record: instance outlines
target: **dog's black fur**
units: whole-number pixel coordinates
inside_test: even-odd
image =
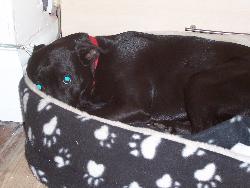
[[[42,83],[44,92],[66,103],[95,115],[128,123],[136,123],[136,125],[147,125],[162,124],[166,127],[170,127],[173,132],[198,132],[230,118],[237,114],[248,115],[250,110],[250,48],[242,45],[216,41],[190,36],[159,36],[135,32],[127,32],[117,35],[96,37],[99,44],[98,48],[91,43],[86,33],[78,33],[60,39],[47,46],[41,45],[35,48],[27,68],[27,74],[34,83]],[[63,75],[71,75],[72,79],[71,84],[63,84]],[[99,63],[97,69],[93,71],[93,62],[99,57]]]

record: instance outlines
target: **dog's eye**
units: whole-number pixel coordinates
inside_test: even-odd
[[[69,75],[65,75],[63,81],[64,84],[69,84],[71,81],[71,76]]]
[[[37,89],[42,90],[43,88],[42,84],[38,83],[39,84],[36,84]]]

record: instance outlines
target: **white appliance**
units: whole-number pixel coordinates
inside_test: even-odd
[[[32,51],[34,45],[42,43],[49,43],[54,40],[59,36],[59,22],[57,16],[49,14],[49,12],[43,10],[43,0],[0,0],[0,61],[1,59],[0,68],[0,85],[1,89],[0,96],[0,121],[11,121],[22,122],[18,90],[18,85],[26,66],[29,55]],[[48,3],[48,9],[50,12],[55,2],[50,0]],[[15,48],[20,45],[24,46],[26,50]]]

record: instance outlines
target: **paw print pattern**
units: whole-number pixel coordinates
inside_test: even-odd
[[[230,123],[233,123],[242,121],[243,117],[242,119],[242,116],[238,115],[230,119]]]
[[[72,155],[69,153],[69,149],[63,148],[61,148],[60,150],[59,148],[58,155],[54,157],[54,161],[56,162],[56,166],[59,168],[61,168],[70,164],[70,159]]]
[[[83,116],[84,115],[77,115],[76,118],[80,120],[82,122],[84,122],[91,119],[91,118]]]
[[[43,145],[49,147],[51,147],[54,143],[55,145],[57,141],[57,137],[61,135],[61,132],[59,128],[57,128],[57,118],[56,116],[52,118],[49,122],[44,124],[43,128],[43,132],[45,136],[43,140]]]
[[[182,152],[182,156],[185,158],[187,158],[193,155],[202,156],[206,154],[205,151],[202,150],[196,146],[187,145],[183,148]]]
[[[115,138],[117,137],[115,133],[110,133],[108,126],[105,125],[95,131],[94,134],[95,138],[100,141],[99,142],[100,146],[104,147],[111,148],[112,146],[115,142]]]
[[[156,181],[156,184],[158,188],[178,188],[182,185],[177,181],[174,181],[169,174],[164,174],[161,178]]]
[[[214,139],[210,139],[206,142],[209,144],[212,144],[216,141]]]
[[[128,143],[129,147],[132,149],[130,153],[132,155],[136,157],[140,157],[141,156],[145,158],[150,160],[154,159],[155,156],[157,151],[157,147],[159,146],[161,142],[161,138],[156,136],[150,136],[142,140],[141,136],[139,134],[135,134],[133,135],[132,136],[132,141]]]
[[[46,99],[41,99],[38,105],[37,110],[39,112],[45,109],[48,111],[48,110],[52,108],[52,106],[48,104],[51,103]]]
[[[22,95],[28,91],[28,88],[25,88],[23,91]]]
[[[39,180],[44,183],[48,183],[48,180],[46,176],[45,172],[44,172],[41,170],[37,169],[33,166],[30,166],[30,168],[34,176]]]
[[[138,184],[140,183],[138,183],[135,181],[131,183],[127,186],[123,186],[123,188],[143,188]]]
[[[24,95],[24,94],[28,92],[28,88],[24,88],[23,92],[22,90],[21,93],[22,98]]]
[[[27,110],[27,106],[30,93],[29,95],[28,90],[27,87],[25,90],[24,88],[22,100],[23,104],[23,108],[25,114]]]
[[[245,169],[247,173],[250,173],[250,164],[248,163],[243,163],[239,166],[241,169]]]
[[[90,160],[87,165],[87,174],[86,172],[83,176],[84,179],[88,179],[87,180],[88,185],[96,187],[99,186],[100,183],[104,181],[104,179],[102,177],[105,170],[105,166],[102,164],[98,164],[94,161]]]
[[[27,134],[28,138],[28,140],[32,146],[34,145],[35,137],[32,132],[31,126],[30,128],[29,126]]]
[[[214,163],[209,163],[202,169],[196,170],[194,173],[194,178],[200,182],[198,183],[197,184],[197,188],[203,188],[207,187],[208,188],[213,187],[217,187],[217,184],[221,182],[223,182],[222,181],[221,177],[217,174],[216,173],[216,167]]]

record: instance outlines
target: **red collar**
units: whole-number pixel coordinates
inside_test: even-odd
[[[91,95],[94,91],[96,82],[95,79],[95,72],[97,67],[99,63],[99,56],[95,61],[93,67],[94,65],[94,69],[93,73],[94,79],[92,84]],[[95,37],[89,36],[89,39],[92,44],[98,47],[99,46],[98,43],[97,39]]]
[[[92,44],[98,47],[98,42],[96,38],[91,36],[89,36],[89,40],[90,40]],[[97,58],[94,63],[94,71],[95,71],[99,63],[99,58]]]

